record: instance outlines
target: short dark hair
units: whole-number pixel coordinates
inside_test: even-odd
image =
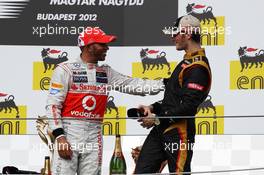
[[[193,41],[197,42],[195,43],[200,43],[201,41],[200,42],[201,38],[201,37],[200,33],[192,33],[191,37]]]
[[[194,30],[193,32],[192,30],[191,38],[194,42],[199,43],[200,43],[201,36],[200,31],[201,30],[196,31],[198,30]],[[179,33],[179,29],[178,29],[180,26],[179,27],[181,19],[185,16],[182,16],[178,18],[174,24],[174,31],[178,30]]]

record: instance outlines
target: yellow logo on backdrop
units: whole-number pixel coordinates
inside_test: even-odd
[[[104,135],[114,135],[118,134],[125,135],[126,133],[126,107],[122,106],[118,106],[120,107],[112,108],[108,108],[104,116],[103,125],[102,129]]]
[[[47,70],[44,74],[44,67],[42,62],[34,62],[33,65],[33,90],[48,90],[49,88],[51,78],[53,71],[54,70]]]
[[[201,22],[201,32],[202,30],[201,37],[201,42],[203,46],[214,45],[224,45],[225,41],[225,17],[223,16],[218,16],[220,17],[216,17],[217,25],[216,27],[214,23],[212,23],[212,22],[208,24],[208,23],[203,24],[203,22]]]
[[[211,100],[212,98],[209,94],[207,98],[198,108],[198,112],[196,116],[199,117],[211,117],[209,118],[197,118],[195,119],[196,125],[196,134],[206,134],[204,135],[211,134],[215,134],[213,135],[220,134],[224,134],[224,117],[223,119],[224,113],[224,106],[220,105],[214,106]],[[221,116],[221,118],[217,118],[217,116]]]
[[[142,63],[138,62],[134,63],[132,63],[132,77],[142,78],[147,79],[154,79],[167,78],[171,76],[172,75],[168,73],[168,69],[167,67],[163,69],[158,69],[148,70],[143,73],[143,70]],[[173,70],[174,70],[177,64],[176,62],[171,62],[169,63],[172,71]]]
[[[18,135],[22,134],[26,134],[27,126],[26,116],[27,112],[26,113],[27,109],[26,106],[16,106],[18,111],[19,111],[19,113],[18,115],[16,109],[12,107],[0,110],[0,134],[10,134],[8,135],[14,134]],[[10,111],[11,108],[11,113]],[[13,120],[16,119],[18,120]]]
[[[202,45],[224,45],[225,39],[225,35],[227,29],[229,28],[225,28],[225,17],[223,16],[215,16],[213,12],[213,7],[202,4],[189,3],[186,8],[186,13],[195,17],[201,21],[201,41]]]
[[[230,61],[230,89],[234,90],[237,89],[247,90],[250,89],[264,89],[264,66],[262,66],[262,65],[264,61],[264,50],[260,50],[252,48],[242,47],[240,47],[238,51],[239,57],[240,57],[240,61]]]
[[[141,62],[136,62],[132,63],[132,77],[134,77],[146,79],[158,79],[171,77],[170,76],[176,65],[176,62],[169,63],[166,58],[166,53],[163,51],[155,50],[151,50],[147,48],[143,49],[141,49],[140,54],[140,56]]]
[[[64,62],[68,60],[67,55],[68,57],[68,53],[66,52],[61,52],[63,51],[47,48],[43,48],[42,52],[41,50],[42,62],[34,62],[33,65],[33,90],[48,90],[49,88],[51,78],[54,68],[60,63]]]
[[[196,123],[196,134],[205,135],[212,134],[217,135],[215,134],[221,135],[219,134],[224,134],[224,118],[222,118],[224,115],[224,106],[221,105],[213,107],[216,109],[209,109],[209,111],[207,111],[207,109],[204,110],[208,112],[204,112],[203,114],[202,110],[198,112],[199,113],[195,116],[202,117],[204,116],[209,117],[215,117],[213,118],[197,118],[195,119]],[[217,118],[217,116],[221,116],[221,117],[221,118]]]

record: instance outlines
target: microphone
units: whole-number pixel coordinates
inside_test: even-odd
[[[147,116],[145,115],[144,114],[144,113],[137,108],[130,108],[129,110],[128,108],[127,115],[129,118],[136,118],[134,119],[138,118]]]

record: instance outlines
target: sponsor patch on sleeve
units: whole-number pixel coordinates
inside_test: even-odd
[[[187,88],[191,89],[200,90],[198,91],[203,91],[204,90],[204,86],[201,85],[196,83],[188,83],[187,86]]]
[[[56,89],[52,88],[51,87],[50,92],[51,95],[55,95],[60,92],[60,89]]]
[[[62,84],[53,82],[51,84],[51,88],[62,89],[64,86]]]

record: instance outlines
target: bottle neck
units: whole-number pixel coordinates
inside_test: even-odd
[[[50,159],[49,158],[45,158],[44,170],[45,170],[44,174],[47,175],[51,175],[51,170],[50,163]]]
[[[115,151],[114,151],[117,156],[122,156],[119,154],[122,154],[121,142],[121,138],[118,134],[118,136],[116,136],[115,147]]]

